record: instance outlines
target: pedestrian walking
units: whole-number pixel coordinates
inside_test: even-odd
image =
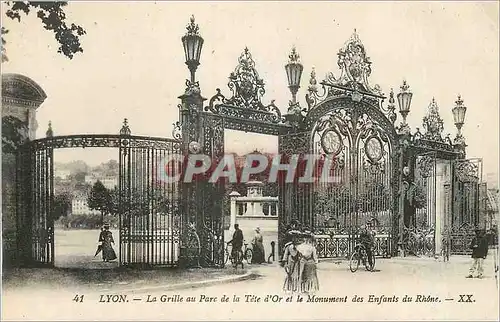
[[[253,254],[252,259],[252,264],[261,264],[265,262],[265,252],[263,242],[263,238],[260,232],[260,228],[258,226],[255,230],[255,234],[252,243]]]
[[[117,257],[112,245],[113,243],[114,245],[114,240],[111,232],[110,229],[109,231],[110,225],[106,223],[103,227],[104,229],[100,234],[99,238],[99,242],[101,242],[102,253],[102,257],[104,262],[108,262],[116,259]]]
[[[473,261],[470,269],[467,278],[474,278],[472,277],[482,278],[483,274],[483,262],[487,255],[488,251],[488,242],[486,237],[483,233],[481,229],[476,228],[475,232],[475,236],[472,241],[470,247],[472,250],[472,256]]]
[[[288,241],[285,245],[283,256],[280,262],[285,271],[285,279],[283,285],[283,291],[295,293],[300,291],[300,282],[301,278],[300,273],[300,262],[299,254],[297,250],[297,247],[299,244],[300,231],[296,230],[291,230],[286,233]]]
[[[300,282],[300,289],[302,293],[308,293],[313,294],[319,290],[319,282],[317,274],[317,270],[318,258],[315,245],[314,247],[314,237],[312,233],[308,231],[303,232],[304,242],[296,247],[299,254],[300,267],[299,270],[301,279]]]
[[[239,228],[239,224],[234,224],[234,227],[235,231],[234,231],[232,240],[227,243],[232,245],[231,255],[234,260],[234,264],[233,262],[234,267],[237,267],[239,263],[243,268],[243,261],[242,263],[243,257],[242,248],[244,240],[243,231]]]

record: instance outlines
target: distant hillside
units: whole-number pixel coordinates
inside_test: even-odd
[[[119,172],[119,163],[115,160],[110,160],[99,165],[92,167],[82,160],[78,160],[66,163],[56,162],[53,169],[57,170],[70,171],[70,176],[66,179],[55,178],[55,194],[60,195],[64,194],[69,195],[71,199],[76,195],[85,195],[90,191],[91,185],[85,182],[85,175],[96,174],[97,176],[108,177],[117,177]]]
[[[97,166],[92,167],[88,165],[85,161],[79,160],[69,162],[67,163],[55,162],[54,166],[55,170],[64,170],[69,171],[72,176],[79,174],[81,175],[82,173],[87,174],[95,173],[104,176],[118,176],[119,170],[119,163],[115,160],[110,160],[101,164]]]
[[[117,161],[115,160],[109,160],[108,162],[102,163],[98,166],[92,168],[91,171],[94,173],[98,173],[104,176],[113,177],[120,175],[119,174],[119,165]]]
[[[63,170],[70,171],[71,174],[74,175],[81,172],[88,173],[90,170],[90,166],[85,163],[85,162],[81,160],[78,160],[67,163],[55,162],[54,164],[54,168],[58,170]]]

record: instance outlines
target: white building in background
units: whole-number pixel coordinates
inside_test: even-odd
[[[83,195],[79,195],[81,196],[76,196],[72,201],[72,214],[75,215],[87,215],[100,214],[100,211],[96,210],[92,210],[88,207],[87,200],[87,196]]]
[[[116,189],[118,186],[118,178],[116,177],[103,177],[93,174],[85,176],[85,182],[89,184],[90,185],[94,185],[98,180],[108,189],[113,190],[111,189]]]
[[[54,177],[57,178],[64,179],[68,179],[71,174],[71,172],[70,170],[58,169],[54,169]]]
[[[259,228],[264,238],[264,245],[266,257],[271,253],[271,248],[270,243],[274,241],[276,246],[278,245],[278,197],[264,196],[263,191],[264,183],[259,181],[249,181],[247,184],[247,196],[241,196],[238,192],[234,191],[230,193],[230,225],[229,229],[225,230],[225,240],[231,240],[231,235],[234,231],[234,224],[238,224],[243,233],[246,242],[250,243],[255,233],[255,228]]]

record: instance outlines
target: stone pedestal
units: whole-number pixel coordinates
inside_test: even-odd
[[[233,228],[236,223],[236,215],[237,211],[236,202],[236,197],[229,197],[231,198],[230,203],[230,228]]]

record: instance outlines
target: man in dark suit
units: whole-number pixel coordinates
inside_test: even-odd
[[[360,230],[359,237],[358,239],[360,244],[364,246],[370,267],[373,267],[372,248],[373,248],[374,242],[373,234],[369,232],[368,227],[366,226],[362,226]]]
[[[471,243],[470,248],[472,250],[472,254],[473,262],[468,274],[467,278],[474,278],[472,277],[482,278],[483,272],[483,262],[487,255],[488,251],[488,243],[487,239],[483,233],[481,229],[476,228],[475,235]]]
[[[243,234],[238,224],[235,224],[234,227],[235,231],[234,231],[232,240],[229,242],[232,246],[232,257],[237,260],[238,251],[241,255],[244,238]],[[238,262],[236,260],[235,262],[235,266],[237,266]],[[242,258],[239,259],[242,260]]]

